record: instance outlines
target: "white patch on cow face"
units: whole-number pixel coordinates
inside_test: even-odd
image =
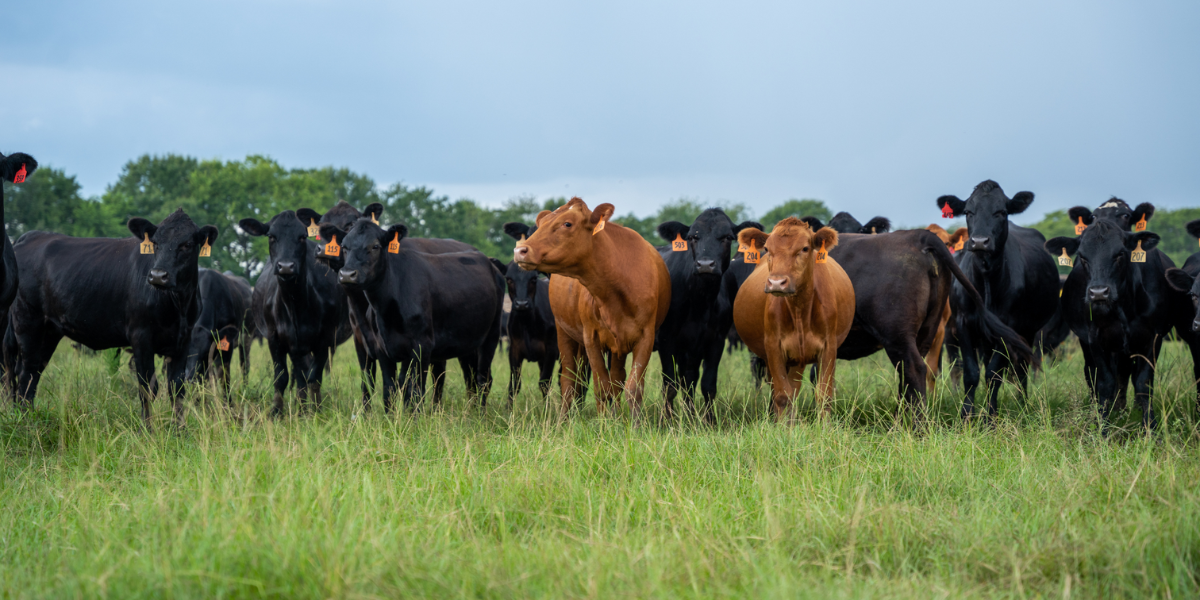
[[[1098,209],[1111,208],[1120,208],[1121,206],[1118,202],[1109,201],[1101,205]]]

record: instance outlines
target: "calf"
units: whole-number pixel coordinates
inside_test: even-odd
[[[514,262],[505,264],[495,260],[495,265],[505,277],[511,308],[504,330],[509,338],[508,352],[510,371],[510,380],[508,388],[508,403],[511,408],[521,385],[521,369],[524,361],[536,362],[539,367],[539,387],[544,399],[549,392],[555,364],[559,357],[557,334],[549,297],[549,280],[536,271],[523,270]],[[537,230],[523,223],[512,222],[504,224],[504,231],[519,242]]]
[[[266,224],[252,218],[241,219],[239,226],[251,236],[266,236],[269,241],[269,261],[256,283],[252,296],[251,308],[257,328],[266,339],[274,366],[274,393],[272,414],[279,417],[285,413],[284,394],[288,386],[288,358],[292,364],[292,379],[302,408],[309,400],[313,409],[319,409],[322,401],[321,388],[325,367],[334,348],[350,337],[349,328],[344,326],[348,319],[346,295],[339,292],[336,273],[316,260],[316,244],[307,240],[307,227],[292,210],[280,212]]]
[[[431,363],[459,359],[469,395],[478,397],[484,407],[491,382],[491,363],[498,342],[504,290],[501,276],[486,257],[477,251],[439,254],[426,254],[402,246],[408,228],[399,223],[383,230],[369,218],[357,221],[348,232],[329,224],[320,225],[322,239],[341,239],[341,253],[345,264],[339,271],[339,282],[351,293],[362,292],[375,316],[369,323],[378,341],[376,356],[382,366],[384,411],[390,411],[397,380],[397,365],[405,400],[415,407],[424,394],[425,379]]]
[[[1045,249],[1055,256],[1073,255],[1077,257],[1062,290],[1062,308],[1065,319],[1079,339],[1085,360],[1085,379],[1097,399],[1103,421],[1107,422],[1113,409],[1123,397],[1132,376],[1136,401],[1143,411],[1143,426],[1154,428],[1155,418],[1151,401],[1156,361],[1164,338],[1171,327],[1171,301],[1165,272],[1174,265],[1166,255],[1155,248],[1160,236],[1150,232],[1128,232],[1123,224],[1110,218],[1096,218],[1078,238],[1058,237],[1045,243]]]
[[[243,379],[248,378],[250,341],[254,330],[251,310],[252,288],[241,278],[228,276],[209,269],[199,269],[198,277],[201,309],[193,328],[184,377],[189,380],[206,377],[211,364],[213,376],[220,382],[223,397],[229,399],[230,368],[234,348],[240,349]]]
[[[202,246],[211,246],[219,233],[215,226],[198,227],[179,209],[156,226],[144,218],[133,218],[127,223],[133,237],[123,239],[79,238],[39,231],[28,232],[14,245],[22,278],[10,320],[19,355],[17,395],[31,406],[43,371],[64,335],[94,350],[131,346],[141,399],[143,422],[150,427],[150,403],[157,392],[154,360],[155,354],[166,357],[167,378],[177,425],[182,426],[185,420],[180,397],[193,325],[200,311],[198,260]]]
[[[1033,201],[1034,193],[1023,191],[1009,199],[997,183],[988,180],[978,184],[966,202],[950,194],[937,199],[937,204],[948,217],[965,216],[970,234],[965,253],[960,254],[959,265],[976,290],[982,288],[986,306],[967,306],[968,294],[963,284],[957,282],[950,299],[956,314],[956,331],[962,354],[965,395],[961,416],[968,419],[974,415],[974,396],[979,383],[981,356],[986,362],[986,380],[990,390],[989,417],[993,417],[998,409],[998,397],[1002,371],[1006,368],[1014,370],[1022,393],[1026,389],[1031,356],[1009,344],[997,344],[995,337],[987,335],[983,314],[985,308],[1019,334],[1027,348],[1039,330],[1049,322],[1057,308],[1058,279],[1054,260],[1043,250],[1044,238],[1038,231],[1011,224],[1008,216],[1024,212]]]
[[[659,249],[671,279],[671,302],[665,319],[659,329],[655,343],[662,362],[665,408],[668,419],[673,415],[675,396],[682,391],[688,409],[694,411],[693,396],[698,379],[704,401],[704,419],[713,422],[713,403],[717,390],[717,375],[725,343],[723,332],[728,332],[732,323],[732,309],[722,309],[721,284],[723,276],[730,266],[731,246],[741,230],[750,227],[761,229],[761,224],[747,221],[736,226],[722,210],[715,208],[702,212],[690,226],[674,221],[662,223],[658,228],[659,235],[672,244]],[[701,364],[705,373],[700,377]]]
[[[603,413],[609,401],[617,399],[623,379],[635,419],[640,415],[645,374],[653,349],[656,332],[665,319],[671,302],[671,282],[665,264],[655,248],[634,231],[609,221],[614,209],[611,204],[601,204],[592,212],[580,198],[574,198],[554,211],[542,211],[537,218],[537,229],[530,237],[516,244],[513,260],[523,269],[552,273],[549,290],[558,333],[558,344],[564,368],[560,378],[562,394],[562,416],[566,416],[576,390],[577,360],[584,350],[593,375],[599,412]],[[625,360],[631,353],[634,359],[629,378],[625,379]]]
[[[767,259],[751,275],[739,291],[733,309],[733,318],[742,339],[753,353],[765,359],[772,384],[772,404],[776,419],[785,418],[802,378],[803,368],[817,362],[820,374],[816,387],[816,401],[822,414],[828,414],[834,390],[834,373],[838,348],[848,335],[854,318],[855,292],[849,278],[837,262],[826,254],[838,244],[838,233],[829,227],[813,232],[808,224],[792,216],[777,223],[769,236],[756,228],[743,229],[739,234],[739,244],[768,249]]]

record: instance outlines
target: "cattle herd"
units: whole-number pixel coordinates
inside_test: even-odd
[[[1146,428],[1156,426],[1152,398],[1157,356],[1172,329],[1190,348],[1200,395],[1200,251],[1178,268],[1156,246],[1160,237],[1146,229],[1155,207],[1112,198],[1093,211],[1079,206],[1069,211],[1077,235],[1046,240],[1040,232],[1010,222],[1033,203],[1030,191],[1007,196],[996,182],[984,181],[965,200],[949,195],[936,199],[944,217],[966,217],[966,228],[894,231],[882,216],[862,224],[844,211],[825,224],[813,217],[787,217],[768,231],[753,221],[735,223],[720,209],[705,210],[693,223],[665,222],[657,230],[668,245],[655,248],[634,231],[612,222],[612,204],[590,208],[577,197],[531,223],[507,223],[503,230],[517,241],[512,262],[504,264],[457,240],[410,238],[405,224],[382,225],[384,207],[377,203],[358,209],[341,201],[324,214],[305,208],[280,212],[267,222],[245,217],[239,229],[268,239],[269,261],[254,286],[239,277],[198,267],[220,232],[212,225],[198,226],[180,209],[158,223],[131,217],[128,239],[80,238],[39,231],[24,233],[14,245],[5,235],[0,294],[5,382],[19,405],[32,406],[42,373],[64,336],[92,349],[130,348],[146,427],[158,385],[154,356],[162,356],[177,424],[183,425],[182,388],[187,380],[212,376],[228,398],[232,353],[238,349],[245,377],[251,340],[265,339],[274,365],[273,414],[283,414],[289,383],[301,409],[319,409],[326,366],[336,347],[352,337],[362,375],[362,410],[370,411],[377,371],[382,371],[382,408],[390,413],[398,392],[404,404],[418,410],[431,380],[433,403],[441,402],[447,361],[458,360],[469,397],[485,407],[492,383],[491,363],[502,337],[507,337],[510,377],[506,398],[511,408],[525,360],[538,364],[540,392],[548,398],[557,362],[562,416],[592,388],[601,414],[624,397],[638,416],[652,353],[658,350],[663,370],[664,413],[670,418],[680,397],[688,410],[712,422],[719,364],[729,344],[748,347],[755,378],[769,380],[773,417],[788,420],[808,366],[820,412],[831,410],[836,364],[884,351],[898,373],[898,395],[915,408],[931,393],[943,360],[962,370],[962,418],[994,418],[1000,386],[1010,379],[1023,394],[1040,356],[1075,333],[1083,350],[1085,380],[1103,420],[1124,407],[1130,382]],[[38,168],[33,156],[0,154],[0,177],[17,185]],[[987,395],[985,411],[975,405],[980,384]],[[1188,233],[1200,238],[1200,220],[1188,223]],[[1055,263],[1072,269],[1061,279]]]

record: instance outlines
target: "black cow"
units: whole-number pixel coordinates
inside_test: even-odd
[[[710,422],[714,421],[713,403],[717,390],[717,377],[725,343],[725,335],[732,323],[732,304],[723,307],[721,300],[722,278],[730,266],[732,247],[740,231],[748,227],[761,228],[761,224],[749,221],[735,225],[720,208],[711,208],[702,212],[690,226],[676,221],[664,222],[657,227],[658,234],[670,244],[659,248],[671,279],[671,302],[665,319],[657,332],[655,344],[663,366],[664,404],[667,418],[673,417],[675,396],[681,392],[688,410],[695,412],[693,397],[698,381],[704,402],[703,418]]]
[[[223,395],[229,400],[230,370],[234,348],[239,349],[244,381],[248,377],[250,342],[255,330],[251,313],[252,289],[243,279],[235,276],[228,276],[209,269],[199,269],[199,288],[201,300],[201,310],[193,328],[185,375],[187,380],[202,379],[210,373],[220,382]]]
[[[966,251],[958,254],[959,266],[977,290],[982,290],[987,309],[1019,334],[1027,345],[1032,344],[1037,332],[1050,321],[1058,304],[1058,276],[1054,261],[1043,249],[1044,237],[1036,230],[1015,225],[1009,221],[1009,216],[1023,212],[1033,202],[1034,194],[1026,191],[1018,192],[1010,200],[996,182],[988,180],[978,184],[966,202],[950,194],[937,198],[937,204],[947,216],[965,216],[969,233]],[[983,333],[981,307],[968,305],[966,289],[960,284],[955,284],[951,298],[956,324],[955,328],[962,359],[965,394],[962,412],[963,418],[970,418],[975,412],[974,399],[980,376],[980,357],[986,361],[986,381],[990,389],[989,418],[997,413],[999,388],[1005,368],[1014,370],[1022,394],[1027,389],[1030,355],[997,345]]]
[[[891,225],[890,220],[881,216],[874,217],[865,224],[861,223],[850,214],[844,211],[836,214],[827,225],[839,233],[872,234],[886,233],[890,231]],[[816,231],[825,226],[817,217],[807,216],[801,219],[806,222]]]
[[[521,370],[524,361],[536,362],[539,368],[539,388],[544,399],[548,394],[553,378],[554,366],[559,358],[556,326],[549,299],[549,279],[537,271],[526,271],[511,261],[507,264],[494,260],[495,267],[504,275],[511,308],[506,324],[502,323],[502,330],[509,338],[508,352],[510,371],[510,380],[508,388],[508,401],[510,408],[521,386]],[[504,223],[504,231],[512,238],[520,240],[531,235],[537,229],[520,222]]]
[[[477,251],[440,254],[427,254],[404,248],[401,243],[408,229],[400,223],[384,230],[369,219],[359,219],[348,232],[329,224],[320,225],[321,238],[343,240],[341,251],[345,264],[339,272],[339,282],[351,290],[363,292],[376,315],[372,322],[380,345],[377,357],[383,367],[384,411],[390,411],[397,377],[397,364],[405,401],[415,404],[424,396],[425,378],[431,362],[459,359],[469,395],[478,395],[484,407],[491,382],[491,363],[498,343],[504,291],[504,280],[488,259]]]
[[[731,260],[722,278],[720,293],[720,302],[723,311],[728,311],[728,318],[730,322],[726,337],[730,344],[730,352],[736,346],[746,347],[732,324],[732,307],[739,289],[756,268],[758,264],[745,263],[745,253],[740,252]],[[760,389],[763,381],[767,374],[765,361],[751,352],[750,357],[750,367],[756,390]],[[758,249],[765,262],[766,249]],[[722,317],[723,324],[726,317]]]
[[[1165,274],[1168,285],[1175,291],[1172,309],[1172,322],[1180,338],[1188,345],[1193,361],[1193,370],[1194,382],[1197,388],[1197,399],[1200,404],[1200,251],[1189,256],[1182,267],[1168,269]],[[1193,237],[1200,237],[1200,220],[1194,220],[1186,224],[1186,231]]]
[[[1174,266],[1170,258],[1155,248],[1159,241],[1159,235],[1146,231],[1126,232],[1126,223],[1106,218],[1096,218],[1078,238],[1058,237],[1045,243],[1045,249],[1057,257],[1063,252],[1077,257],[1062,291],[1062,305],[1065,318],[1079,339],[1085,360],[1085,379],[1098,401],[1102,418],[1107,421],[1112,411],[1124,402],[1126,390],[1132,376],[1136,401],[1143,411],[1143,426],[1154,428],[1155,418],[1151,401],[1156,361],[1164,338],[1171,327],[1172,295],[1167,284],[1166,271]]]
[[[131,346],[138,380],[144,423],[150,427],[150,403],[157,392],[154,360],[155,354],[166,357],[168,382],[177,424],[183,426],[184,416],[180,399],[193,323],[199,314],[198,261],[202,245],[213,243],[219,234],[215,226],[197,227],[182,210],[177,210],[156,226],[144,218],[132,218],[127,225],[134,237],[121,239],[73,237],[39,231],[26,232],[14,246],[22,279],[10,320],[19,354],[17,395],[32,406],[42,373],[64,335],[94,350]],[[154,254],[142,254],[142,246]]]
[[[307,227],[292,210],[280,212],[266,224],[252,218],[241,219],[239,226],[251,236],[268,236],[270,260],[255,284],[251,305],[256,327],[266,339],[274,365],[274,381],[273,416],[284,415],[284,393],[288,386],[288,358],[292,363],[292,377],[302,409],[309,400],[313,409],[319,409],[322,401],[321,388],[325,367],[334,348],[350,337],[346,295],[340,292],[335,272],[316,260],[316,243],[308,241]]]
[[[7,327],[9,310],[18,292],[18,266],[12,243],[5,230],[2,262],[0,260],[0,326]],[[24,182],[26,177],[32,175],[38,167],[37,161],[27,154],[18,152],[7,156],[0,154],[0,180],[12,183]],[[0,181],[0,225],[7,225],[4,216],[4,185]],[[13,379],[14,375],[9,369],[5,376],[10,390],[15,390]]]
[[[1081,206],[1076,206],[1067,211],[1072,224],[1077,226],[1080,222],[1085,226],[1091,225],[1096,218],[1106,218],[1114,222],[1117,226],[1126,231],[1132,231],[1138,222],[1147,222],[1154,216],[1155,208],[1151,203],[1141,203],[1135,208],[1131,208],[1123,199],[1112,197],[1093,211]]]
[[[1036,334],[1034,346],[1035,356],[1035,363],[1043,363],[1044,359],[1055,357],[1059,348],[1071,334],[1071,329],[1066,320],[1060,299],[1057,309],[1049,322]],[[1059,280],[1060,298],[1062,289],[1068,276],[1060,275]]]

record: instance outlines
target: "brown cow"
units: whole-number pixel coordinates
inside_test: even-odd
[[[739,232],[739,245],[768,249],[767,259],[757,267],[739,290],[734,303],[734,320],[737,331],[752,352],[765,359],[772,384],[772,403],[777,420],[786,416],[806,365],[817,362],[820,370],[815,392],[817,403],[823,414],[828,414],[833,393],[834,371],[838,348],[848,335],[853,322],[855,307],[854,289],[848,276],[836,261],[828,257],[819,264],[817,254],[823,248],[826,253],[838,244],[838,233],[827,226],[814,233],[806,222],[790,217],[777,223],[770,235],[752,227]]]
[[[553,211],[542,211],[537,218],[537,229],[530,237],[516,244],[513,260],[522,268],[553,274],[550,280],[549,296],[557,328],[562,367],[560,382],[564,418],[571,405],[576,388],[575,380],[582,349],[592,370],[598,410],[603,414],[609,401],[617,398],[622,379],[635,417],[640,413],[646,369],[652,353],[657,329],[665,319],[670,304],[671,284],[665,263],[656,249],[635,232],[609,221],[615,207],[602,203],[592,212],[580,198],[572,198],[567,204]],[[625,361],[628,354],[633,354],[633,367],[625,381]]]

